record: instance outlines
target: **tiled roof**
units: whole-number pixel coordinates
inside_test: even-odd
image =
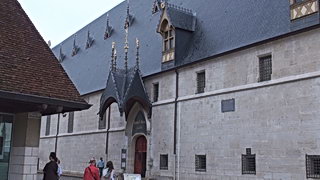
[[[80,97],[79,93],[52,52],[38,32],[20,5],[16,0],[1,0],[0,3],[0,91],[37,96],[76,102],[84,103],[84,100]]]
[[[173,9],[191,10],[196,20],[195,28],[185,49],[181,52],[176,52],[176,54],[183,54],[182,58],[174,60],[176,67],[182,66],[202,60],[214,57],[258,43],[272,39],[276,37],[281,37],[299,30],[319,24],[319,13],[315,13],[307,17],[294,21],[290,21],[290,4],[289,0],[168,0],[167,2],[179,8],[170,9],[169,15],[175,25],[180,28],[193,30],[190,22],[191,13],[180,13]],[[64,41],[52,50],[59,58],[59,51],[61,46],[66,57],[65,57],[62,65],[82,95],[104,89],[107,81],[111,51],[111,45],[114,40],[117,44],[119,66],[123,66],[124,23],[126,15],[127,2],[123,2],[77,32],[77,40],[80,50],[77,55],[72,56],[73,39],[74,35]],[[130,11],[134,16],[134,21],[129,29],[129,38],[130,48],[136,37],[140,39],[141,43],[140,53],[141,61],[140,69],[143,76],[153,75],[162,71],[162,38],[160,34],[156,32],[161,15],[161,11],[153,14],[154,0],[135,0],[130,2]],[[107,14],[109,14],[110,24],[113,28],[113,33],[108,39],[104,39],[106,24]],[[85,49],[88,28],[95,41],[91,48]],[[131,47],[129,50],[129,58],[134,56],[134,51]],[[134,64],[134,60],[129,59],[129,65]]]

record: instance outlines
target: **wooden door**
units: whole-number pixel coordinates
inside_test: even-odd
[[[134,173],[137,174],[141,174],[142,177],[145,177],[146,170],[146,166],[147,150],[147,141],[145,137],[143,136],[141,136],[137,138],[135,148],[135,152],[134,169]]]

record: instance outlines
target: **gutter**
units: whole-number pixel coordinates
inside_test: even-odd
[[[106,148],[105,153],[106,155],[106,159],[108,159],[108,154],[109,140],[110,127],[111,113],[111,106],[107,109],[109,109],[108,112],[108,126],[106,138]]]
[[[177,109],[178,105],[179,91],[179,74],[178,69],[175,69],[176,77],[176,83],[175,92],[174,109],[174,152],[173,152],[175,157],[174,166],[174,180],[178,179],[177,178],[177,166],[178,162],[177,153],[177,116],[178,114]]]
[[[66,100],[55,98],[41,96],[26,94],[15,92],[11,92],[0,90],[0,99],[4,99],[11,100],[19,102],[37,104],[45,104],[55,106],[62,106],[65,111],[65,108],[70,109],[72,109],[72,111],[80,110],[84,110],[90,108],[92,105],[89,104],[84,101],[85,102],[80,102],[76,101]],[[62,113],[65,112],[64,110]]]

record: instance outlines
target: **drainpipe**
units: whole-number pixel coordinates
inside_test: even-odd
[[[108,126],[107,130],[106,145],[106,151],[105,149],[106,156],[106,160],[108,160],[108,152],[109,138],[110,123],[111,115],[111,106],[109,106],[108,111]]]
[[[176,179],[177,173],[177,166],[176,168],[177,164],[177,117],[178,113],[177,115],[178,100],[177,102],[179,95],[179,73],[177,69],[175,69],[176,77],[176,86],[175,90],[176,90],[175,94],[174,109],[174,153],[175,159],[174,168],[175,170],[174,175],[174,179]]]
[[[55,139],[55,151],[54,151],[57,155],[57,142],[59,133],[60,119],[60,112],[58,115],[57,129]]]

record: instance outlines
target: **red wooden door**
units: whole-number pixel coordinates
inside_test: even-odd
[[[146,170],[146,166],[147,148],[147,141],[145,137],[143,136],[141,136],[137,138],[135,148],[135,154],[134,169],[134,173],[137,174],[141,174],[142,177],[145,177]]]

